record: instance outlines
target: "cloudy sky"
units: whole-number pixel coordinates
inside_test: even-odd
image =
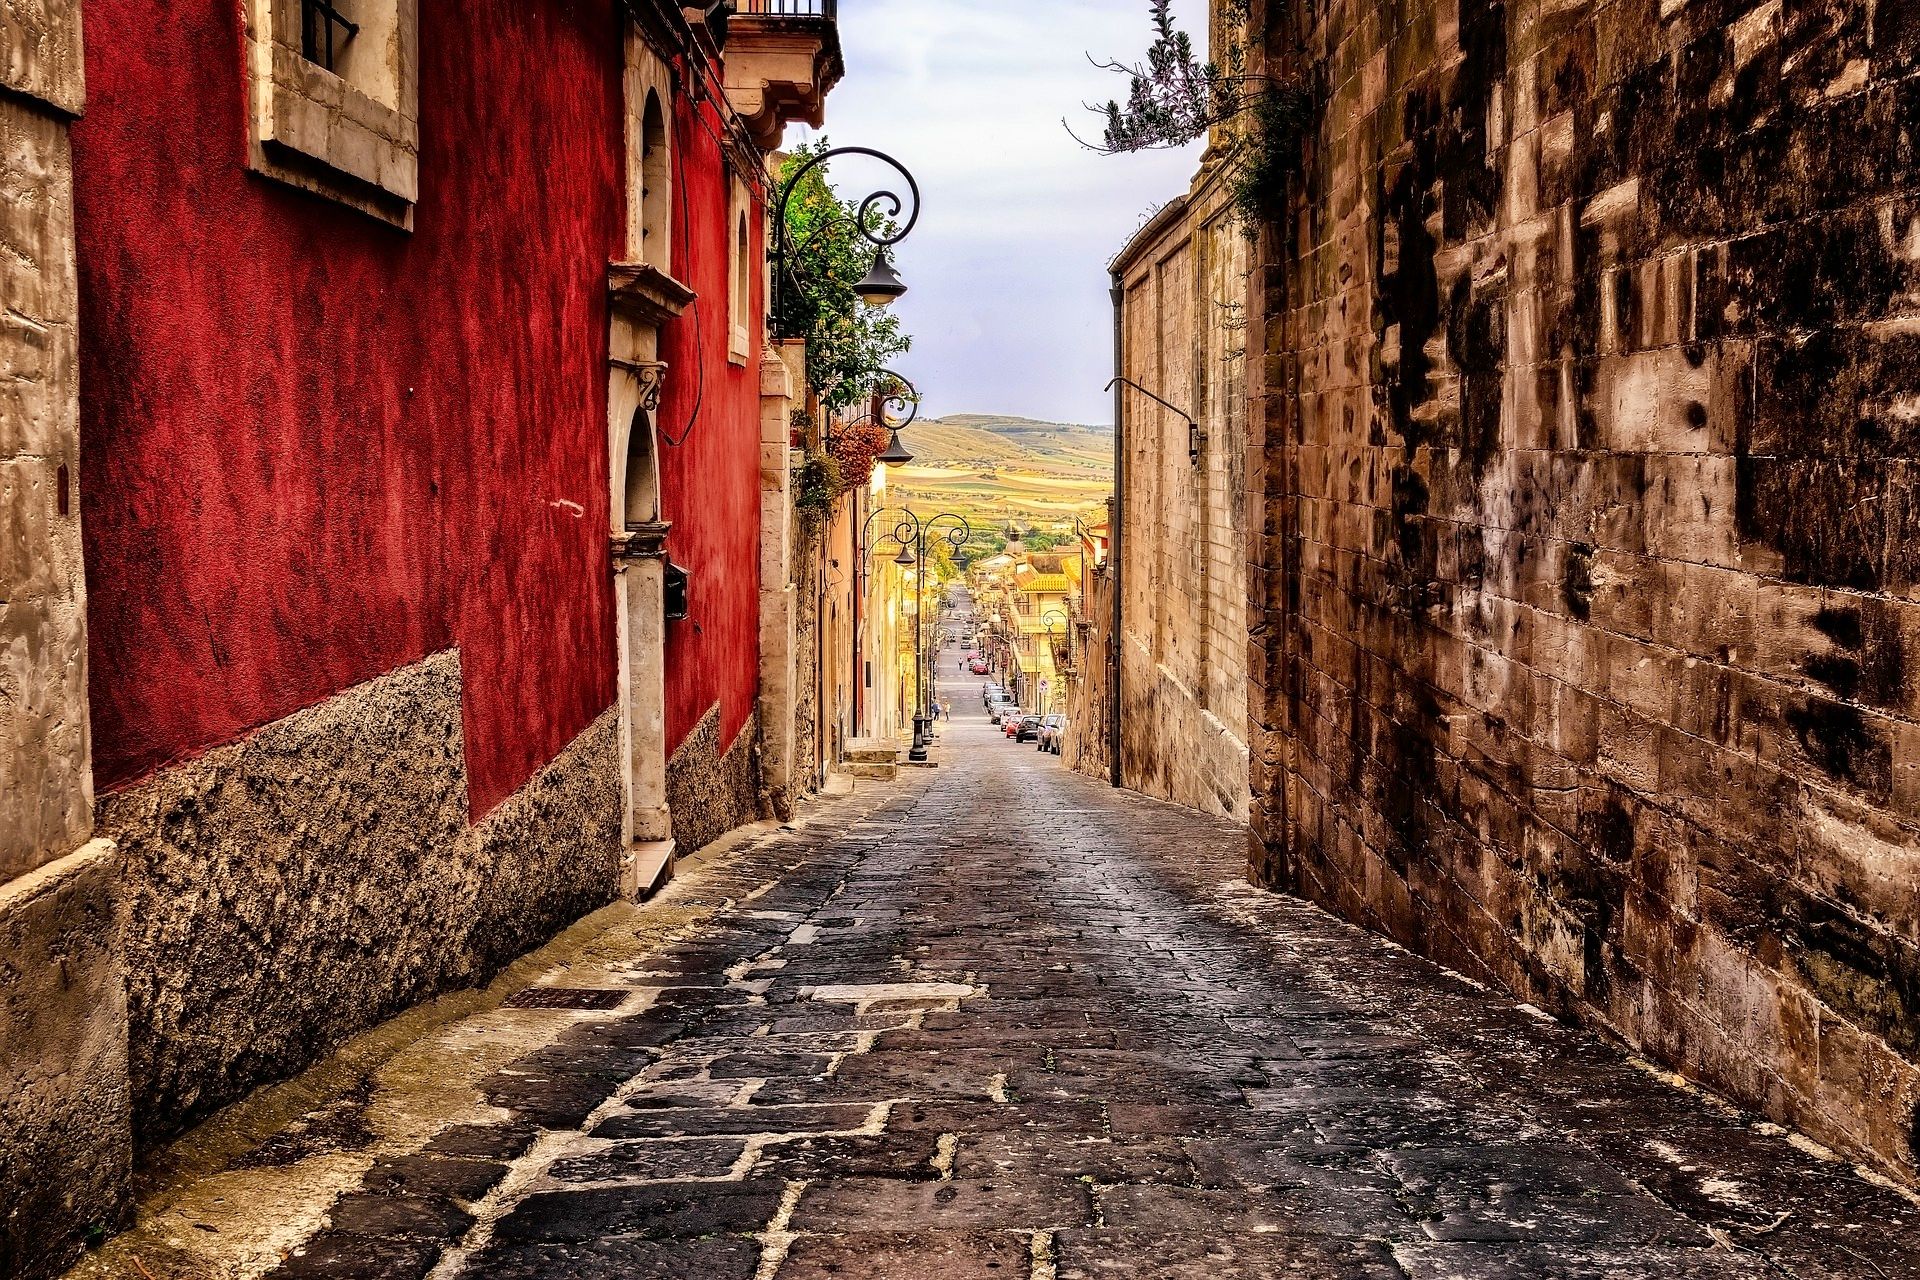
[[[896,305],[914,337],[914,348],[897,366],[924,394],[923,414],[996,413],[1103,424],[1110,419],[1111,312],[1105,264],[1152,208],[1187,188],[1200,148],[1106,158],[1081,149],[1062,129],[1063,116],[1085,137],[1098,138],[1100,122],[1081,106],[1124,94],[1125,80],[1090,66],[1086,54],[1138,62],[1152,36],[1146,0],[840,0],[840,25],[849,74],[829,98],[825,136],[835,144],[874,146],[899,158],[919,179],[925,201],[920,225],[898,249],[898,265],[912,292]],[[843,197],[860,197],[880,185],[884,170],[850,159],[834,162],[831,175]],[[1177,0],[1176,9],[1196,42],[1205,39],[1205,0]],[[797,125],[786,134],[790,146],[814,135]]]

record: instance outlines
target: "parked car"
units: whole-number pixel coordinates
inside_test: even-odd
[[[1037,737],[1037,750],[1060,754],[1062,740],[1066,723],[1066,716],[1057,713],[1048,715],[1041,721]]]
[[[1002,686],[992,683],[983,684],[983,704],[990,708],[996,700],[1007,700],[1011,697]]]
[[[991,702],[988,707],[988,713],[991,724],[1004,724],[1010,719],[1017,718],[1021,711],[1017,704],[1010,699]]]
[[[1015,739],[1026,713],[1019,708],[1015,707],[1008,709],[1002,718],[1001,725],[1005,736],[1010,739]]]
[[[979,657],[975,657],[970,661],[969,668],[970,672],[977,675],[984,674],[988,671],[988,667],[985,661]]]
[[[1044,717],[1037,714],[1028,714],[1019,718],[1016,724],[1015,739],[1018,743],[1037,739]]]

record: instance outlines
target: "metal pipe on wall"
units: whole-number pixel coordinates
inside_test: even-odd
[[[1123,327],[1125,288],[1119,273],[1113,273],[1110,294],[1113,306],[1114,354],[1113,416],[1114,430],[1114,501],[1110,519],[1108,559],[1112,568],[1111,637],[1109,645],[1110,685],[1109,742],[1111,786],[1122,787],[1121,685],[1123,666],[1123,617],[1124,582],[1122,553],[1125,500],[1125,461],[1123,411],[1125,386],[1117,380],[1125,376]]]

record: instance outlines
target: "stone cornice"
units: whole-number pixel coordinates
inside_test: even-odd
[[[652,265],[640,262],[613,262],[609,268],[609,288],[611,303],[615,313],[640,322],[657,326],[680,315],[695,298],[695,291]]]

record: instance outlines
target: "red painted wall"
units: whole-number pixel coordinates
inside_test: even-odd
[[[478,816],[516,789],[615,700],[616,666],[607,540],[605,271],[623,241],[621,44],[615,0],[422,0],[421,198],[411,234],[246,171],[241,17],[235,0],[87,0],[88,113],[74,131],[82,304],[82,426],[93,730],[98,783],[110,790],[452,644],[463,651],[471,809]],[[666,453],[665,487],[677,558],[696,569],[696,634],[675,636],[674,711],[722,696],[736,720],[751,700],[755,520],[733,523],[754,489],[756,389],[724,364],[724,337],[709,342],[707,395],[689,445]],[[724,325],[725,254],[714,287],[701,227],[725,225],[725,191],[692,146],[685,157],[703,322]],[[678,380],[663,421],[683,416],[693,379]]]
[[[671,752],[718,700],[721,706],[721,747],[729,747],[754,710],[758,679],[759,383],[762,283],[754,270],[748,361],[742,366],[728,360],[730,326],[731,184],[718,141],[683,102],[675,142],[683,162],[675,179],[683,184],[693,216],[676,227],[672,273],[695,290],[699,300],[663,334],[662,357],[671,367],[660,413],[663,517],[673,525],[668,542],[671,559],[692,571],[688,619],[669,623],[666,662],[667,728]],[[760,263],[765,217],[757,204],[750,213],[751,262]]]

